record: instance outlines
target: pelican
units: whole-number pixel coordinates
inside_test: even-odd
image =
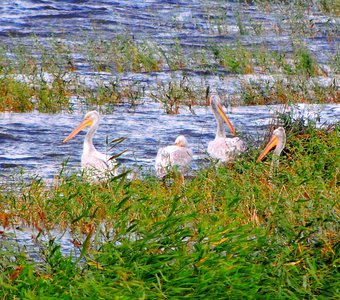
[[[278,127],[278,128],[274,130],[270,140],[263,151],[258,158],[257,161],[258,162],[262,161],[265,156],[267,155],[269,151],[275,147],[274,153],[275,157],[273,162],[276,166],[278,163],[278,159],[277,159],[280,155],[284,148],[286,143],[286,136],[285,129],[282,127]]]
[[[214,140],[209,142],[207,151],[209,155],[213,158],[218,160],[221,162],[229,162],[234,160],[237,155],[246,150],[246,147],[244,143],[240,138],[236,136],[236,131],[224,112],[217,92],[213,91],[210,97],[210,104],[217,123],[217,128],[216,135]],[[226,134],[223,121],[225,121],[232,134],[235,136],[234,138],[226,138]]]
[[[63,143],[65,143],[71,139],[81,131],[87,127],[89,127],[88,131],[85,137],[83,145],[83,152],[81,158],[81,164],[84,171],[89,172],[96,177],[99,175],[102,175],[114,169],[115,165],[114,161],[110,160],[109,156],[98,151],[93,144],[93,137],[98,128],[99,124],[100,117],[98,111],[89,111],[85,116],[82,122],[64,139]],[[114,174],[116,175],[115,169]]]
[[[190,163],[193,155],[192,150],[188,147],[188,143],[186,138],[182,134],[175,139],[175,145],[173,145],[162,148],[159,149],[156,158],[155,166],[156,170],[156,174],[160,177],[164,177],[172,167],[178,167],[179,172],[183,175],[187,172]]]

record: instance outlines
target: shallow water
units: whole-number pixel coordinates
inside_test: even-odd
[[[68,231],[51,230],[49,233],[40,233],[37,229],[30,227],[10,227],[4,228],[0,225],[0,248],[5,248],[9,249],[14,248],[13,250],[20,253],[25,252],[28,260],[32,260],[36,262],[42,262],[42,257],[46,256],[45,252],[49,245],[51,250],[56,246],[60,246],[60,251],[65,255],[71,255],[75,258],[79,257],[80,253],[79,249],[74,244],[74,236]],[[53,241],[53,245],[49,243]]]
[[[0,11],[0,36],[7,41],[13,40],[14,37],[26,37],[34,34],[40,37],[48,37],[52,35],[56,37],[68,37],[72,35],[80,40],[83,35],[91,36],[100,35],[107,39],[114,37],[119,33],[132,33],[136,39],[151,39],[163,44],[170,42],[177,38],[187,46],[195,46],[206,45],[207,39],[225,40],[239,38],[246,40],[251,44],[266,42],[279,48],[289,41],[290,36],[275,36],[272,26],[279,23],[287,27],[291,24],[289,18],[284,22],[280,22],[283,18],[281,9],[257,11],[254,5],[246,5],[236,1],[162,0],[133,1],[129,0],[120,1],[104,0],[99,1],[95,0],[2,0]],[[313,22],[316,32],[315,40],[307,40],[306,44],[312,44],[316,53],[322,49],[328,51],[334,50],[337,42],[329,43],[326,39],[327,30],[334,25],[338,18],[326,16],[311,10],[304,12]],[[267,34],[255,39],[249,34],[254,34],[255,25],[260,26]],[[239,27],[235,15],[240,15],[245,31],[240,38],[239,34]],[[320,55],[327,55],[323,51]]]

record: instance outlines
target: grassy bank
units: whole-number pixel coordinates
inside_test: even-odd
[[[48,189],[41,180],[33,180],[31,184],[18,182],[13,193],[5,186],[0,195],[1,224],[7,228],[1,233],[0,292],[2,299],[68,299],[91,298],[100,299],[123,298],[140,298],[155,299],[183,297],[209,299],[233,298],[260,298],[293,299],[310,298],[325,299],[336,298],[340,291],[339,276],[339,168],[339,125],[333,126],[320,130],[286,118],[287,145],[277,170],[270,171],[270,157],[263,163],[254,162],[261,149],[251,148],[248,153],[231,165],[217,167],[210,164],[183,183],[176,177],[164,185],[151,175],[139,180],[128,181],[124,175],[99,185],[94,185],[84,182],[81,178],[62,176]],[[35,227],[40,233],[36,238],[36,243],[41,246],[38,258],[32,261],[23,247],[8,239],[10,228],[22,223]],[[43,242],[42,237],[52,233],[53,228],[70,229],[74,247],[80,250],[69,256],[61,254],[59,245],[51,235],[48,242]]]

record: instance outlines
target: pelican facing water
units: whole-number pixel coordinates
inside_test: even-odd
[[[186,138],[182,134],[175,139],[175,145],[173,145],[162,148],[159,149],[156,158],[155,166],[156,172],[159,177],[164,177],[172,167],[178,167],[179,172],[183,175],[188,171],[189,165],[192,159],[193,154],[191,149],[188,147],[188,143]]]
[[[87,127],[89,127],[88,131],[84,139],[83,148],[83,152],[81,158],[81,164],[83,169],[86,171],[96,172],[92,175],[101,175],[114,169],[115,163],[111,160],[109,156],[98,151],[93,144],[93,137],[98,128],[99,124],[100,117],[98,111],[89,111],[85,116],[82,122],[63,140],[64,144],[76,135],[81,131]]]
[[[210,104],[217,123],[217,128],[216,135],[214,140],[209,142],[207,151],[209,155],[213,158],[218,160],[221,162],[229,162],[234,160],[237,155],[246,150],[246,147],[243,141],[238,137],[236,137],[236,131],[224,112],[217,92],[211,92],[210,99]],[[224,126],[224,122],[226,123],[231,132],[235,137],[233,138],[226,138],[226,134]]]
[[[278,127],[278,128],[274,130],[270,140],[263,151],[260,155],[257,160],[257,162],[262,161],[264,157],[268,154],[269,151],[275,147],[274,153],[276,158],[274,158],[276,165],[277,163],[277,159],[280,155],[284,148],[286,143],[286,136],[285,129],[282,127]]]

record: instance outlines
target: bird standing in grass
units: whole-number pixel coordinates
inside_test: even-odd
[[[85,116],[82,122],[65,138],[63,142],[65,143],[71,139],[81,131],[86,128],[89,127],[88,131],[84,139],[83,148],[83,152],[81,158],[81,163],[83,170],[90,174],[94,176],[101,176],[112,171],[115,176],[116,174],[116,165],[115,160],[111,160],[109,156],[98,151],[93,144],[93,137],[98,128],[99,124],[100,116],[97,111],[89,111]]]
[[[224,112],[221,104],[220,99],[216,91],[212,91],[210,97],[210,102],[211,108],[216,120],[217,124],[217,128],[216,135],[214,140],[209,142],[207,151],[209,155],[213,158],[218,160],[221,162],[230,162],[234,160],[237,155],[245,151],[246,147],[243,141],[238,137],[236,137],[236,131],[235,129]],[[231,132],[235,137],[231,138],[227,138],[224,126],[224,122],[226,123]]]
[[[188,143],[186,138],[182,134],[175,139],[175,145],[173,145],[162,148],[159,149],[156,158],[155,167],[157,176],[164,178],[168,172],[175,168],[177,168],[179,172],[183,175],[187,173],[193,154],[192,150],[188,147]]]

